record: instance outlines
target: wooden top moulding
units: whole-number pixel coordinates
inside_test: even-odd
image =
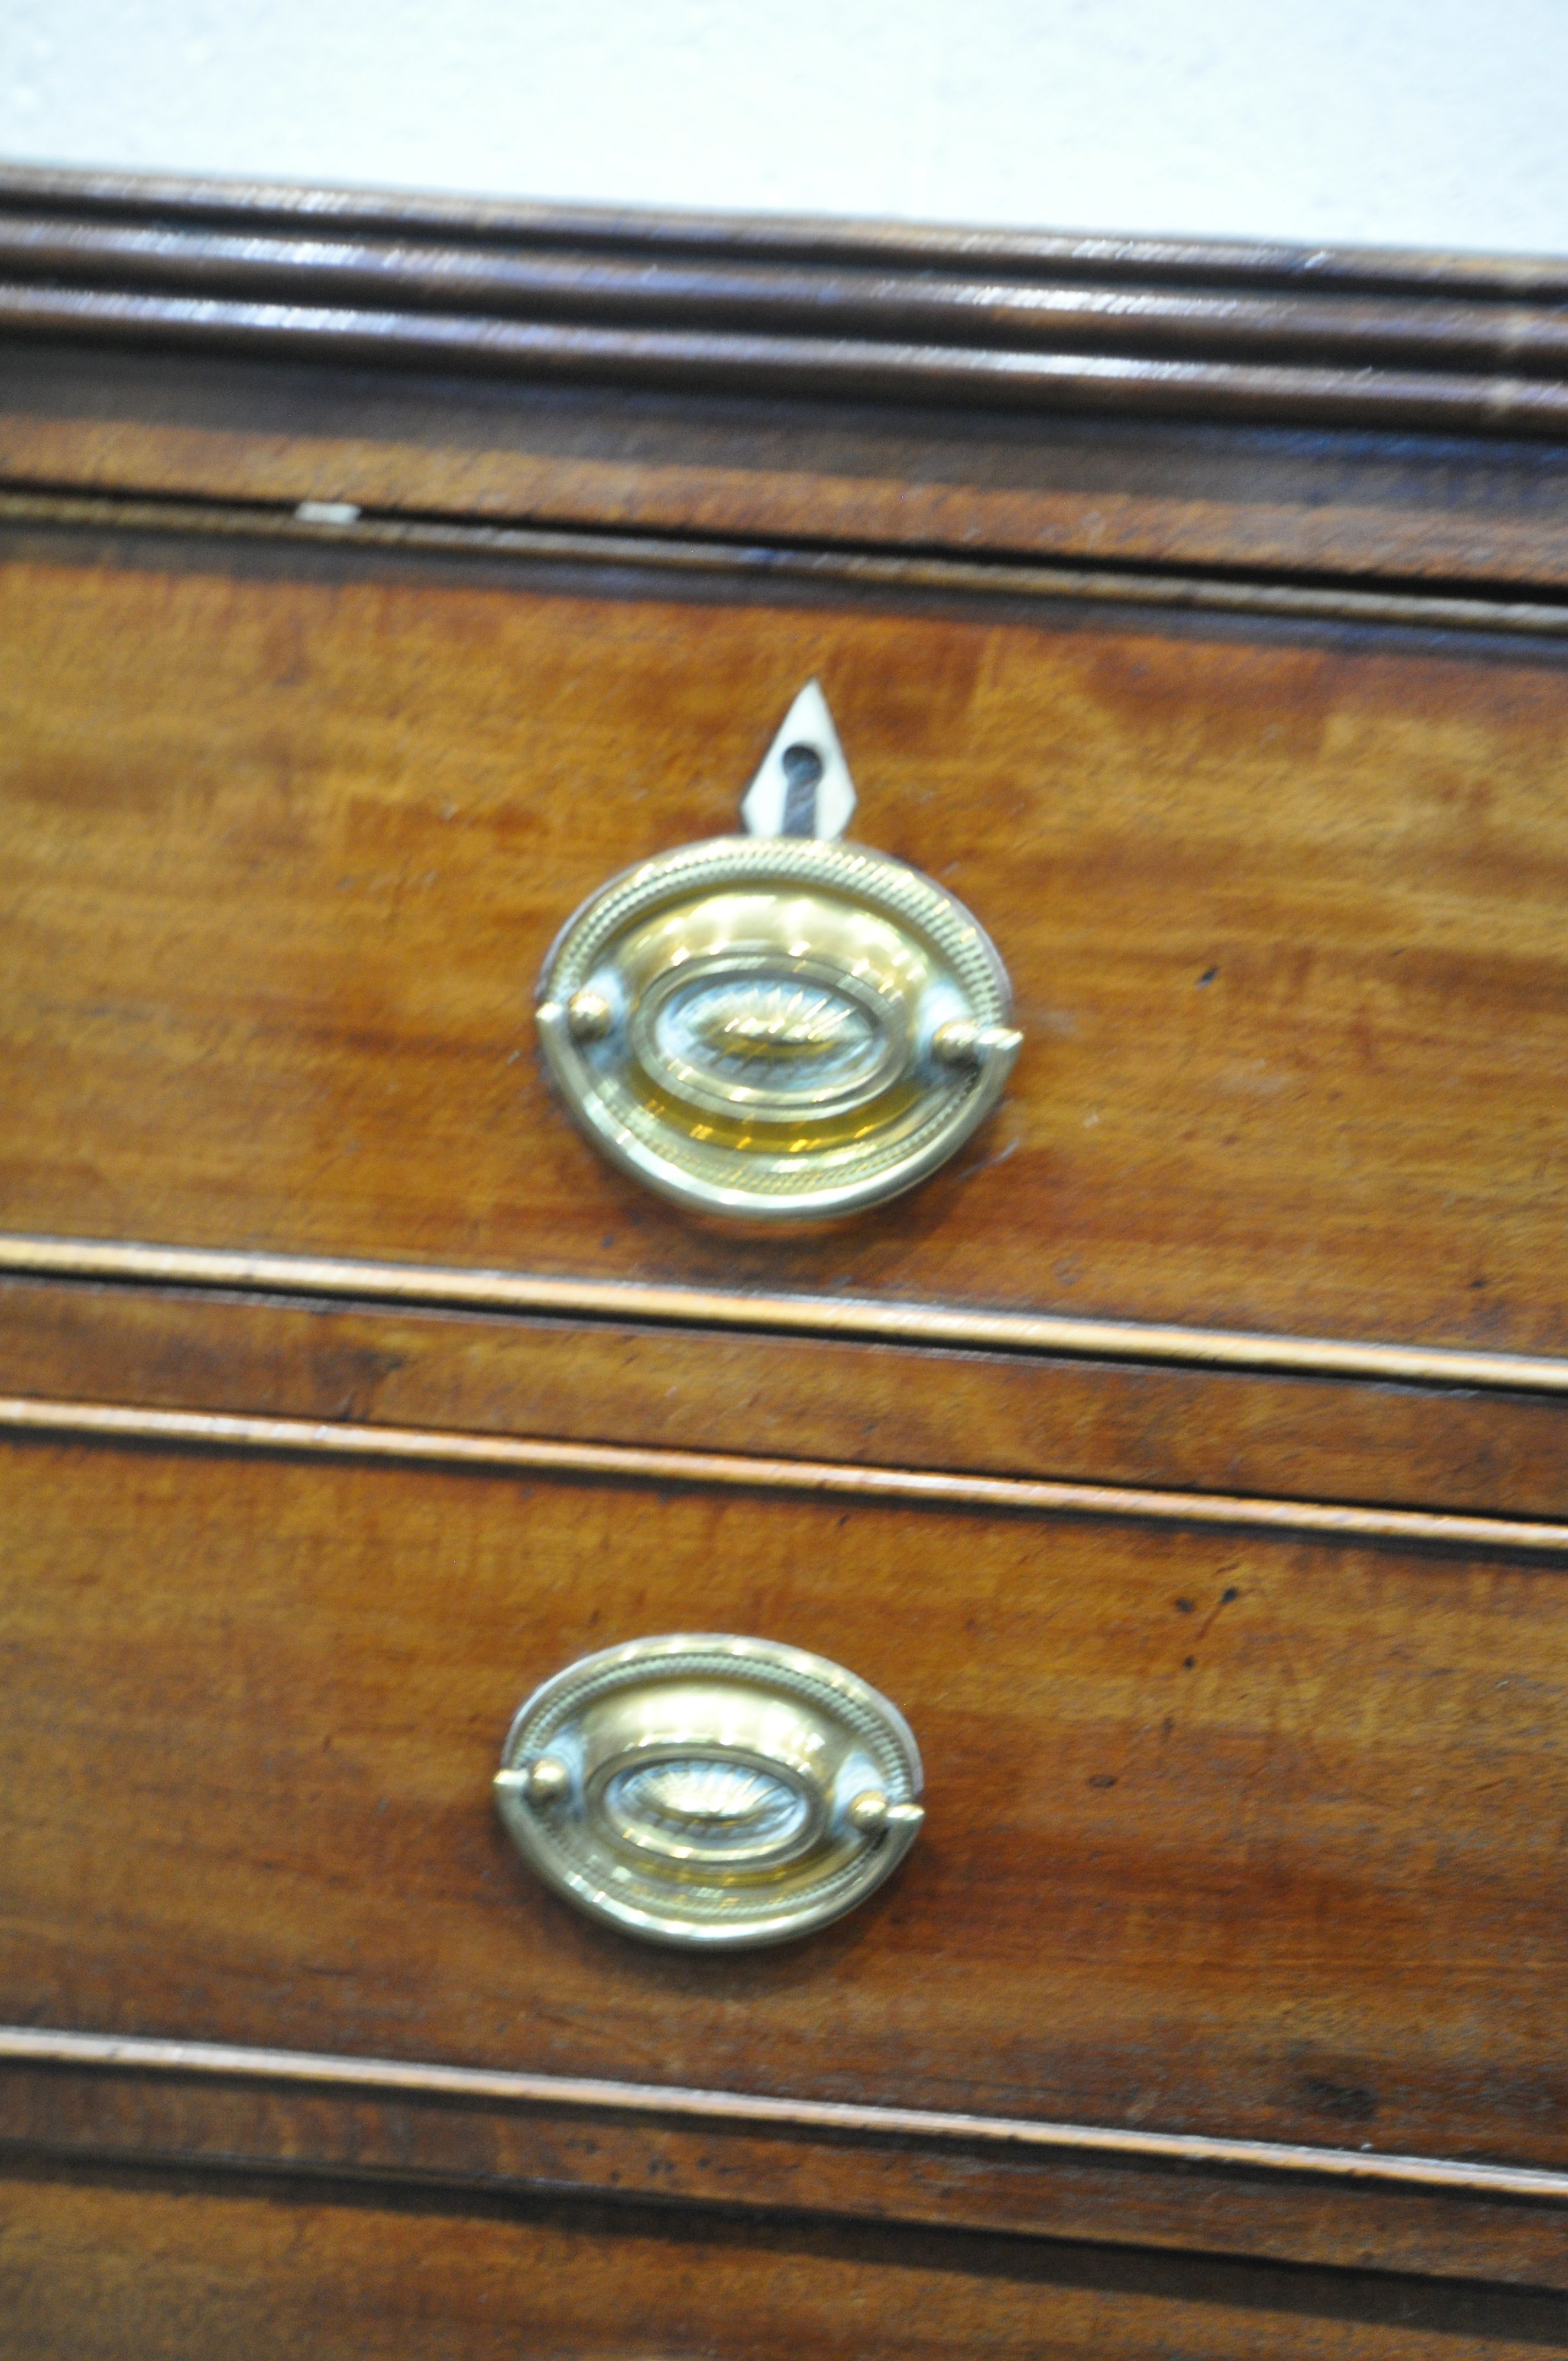
[[[564,379],[850,400],[1377,426],[1554,437],[1568,428],[1568,264],[1546,260],[626,212],[14,167],[0,169],[0,333]]]

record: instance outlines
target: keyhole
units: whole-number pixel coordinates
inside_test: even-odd
[[[817,832],[817,790],[826,766],[816,749],[805,743],[795,743],[784,749],[780,759],[787,787],[781,832],[784,837],[809,838]]]

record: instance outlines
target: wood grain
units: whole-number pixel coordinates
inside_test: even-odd
[[[1115,277],[992,276],[978,269],[921,269],[712,255],[693,258],[604,249],[565,238],[530,246],[442,241],[412,230],[394,238],[343,230],[259,231],[235,219],[222,228],[160,218],[107,222],[94,212],[4,210],[0,185],[0,278],[101,288],[287,301],[302,306],[430,309],[451,313],[625,324],[1002,350],[1121,351],[1180,357],[1227,356],[1317,366],[1337,361],[1460,372],[1561,377],[1568,368],[1568,322],[1559,305],[1480,300],[1469,292],[1355,295],[1326,283],[1286,291],[1126,284]]]
[[[337,2183],[291,2189],[266,2180],[119,2174],[39,2167],[0,2186],[0,2352],[24,2361],[209,2361],[237,2349],[287,2352],[305,2361],[509,2361],[519,2352],[641,2360],[651,2352],[791,2361],[803,2351],[832,2356],[1027,2356],[1029,2361],[1157,2361],[1200,2353],[1209,2361],[1515,2361],[1561,2348],[1561,2297],[1320,2271],[1290,2271],[981,2237],[825,2227],[783,2218],[762,2227],[635,2206],[602,2207],[365,2191]]]
[[[1557,302],[1560,269],[1502,261],[1459,266],[1242,247],[1086,240],[997,243],[908,231],[900,238],[776,225],[751,237],[742,224],[602,216],[586,233],[582,215],[532,207],[523,218],[448,203],[438,234],[417,203],[389,225],[386,205],[293,204],[283,191],[144,183],[20,174],[0,182],[0,331],[205,350],[230,347],[402,367],[450,363],[468,372],[919,402],[1032,411],[1058,408],[1560,436],[1568,412],[1568,339]]]
[[[288,503],[347,500],[377,511],[863,546],[983,552],[1124,566],[1236,568],[1414,581],[1555,587],[1568,583],[1568,454],[1550,444],[1223,427],[1205,423],[1050,414],[1034,418],[744,397],[515,383],[286,364],[21,342],[9,348],[0,398],[0,473],[16,484]]]
[[[313,309],[298,303],[118,288],[67,287],[22,280],[0,282],[0,335],[199,353],[233,351],[345,366],[438,369],[529,381],[620,383],[649,388],[1036,412],[1056,409],[1290,424],[1300,423],[1562,440],[1568,430],[1568,386],[1553,377],[1220,358],[1158,357],[1076,347],[1060,352],[720,331],[698,326],[642,327],[414,310]]]
[[[1568,263],[1549,257],[1367,247],[1339,248],[1255,240],[1135,236],[778,215],[750,215],[248,181],[232,178],[7,163],[0,166],[0,203],[21,218],[70,209],[82,222],[150,220],[173,230],[184,227],[343,234],[430,234],[477,247],[545,247],[572,244],[595,252],[866,266],[925,274],[941,267],[1017,279],[1046,273],[1129,281],[1431,296],[1560,303],[1568,299]]]
[[[368,516],[352,504],[303,502],[291,509],[13,488],[0,491],[0,528],[208,537],[239,543],[345,546],[360,555],[609,568],[710,582],[763,581],[773,589],[950,597],[980,606],[1062,601],[1077,608],[1136,606],[1183,616],[1261,618],[1289,622],[1388,625],[1431,632],[1496,635],[1517,643],[1568,641],[1568,607],[1549,597],[1527,598],[1419,588],[1296,583],[942,555],[738,544],[729,540],[412,516]]]
[[[1568,1513],[1567,1403],[1522,1394],[1184,1369],[620,1322],[374,1308],[15,1279],[0,1281],[0,1350],[8,1386],[39,1398],[419,1427],[691,1450],[715,1446],[786,1457],[1194,1490],[1552,1517]]]
[[[1561,2202],[1520,2202],[1500,2191],[1365,2179],[1352,2186],[1300,2169],[1284,2173],[1196,2162],[1167,2166],[1080,2144],[1049,2147],[905,2132],[886,2136],[748,2118],[748,2094],[718,2093],[705,2118],[533,2099],[526,2102],[422,2088],[452,2070],[407,2068],[408,2087],[377,2087],[374,2068],[338,2060],[335,2081],[267,2071],[163,2071],[125,2059],[115,2068],[22,2063],[9,2037],[0,2064],[0,2153],[258,2169],[471,2189],[587,2193],[861,2221],[982,2229],[1105,2244],[1358,2268],[1373,2257],[1385,2270],[1568,2290]],[[280,2053],[228,2050],[222,2057],[278,2060]]]
[[[0,2354],[94,2356],[868,2353],[1420,2361],[1561,2350],[1565,2270],[1558,2208],[1194,2158],[878,2134],[866,2104],[1568,2170],[1562,2022],[1568,1699],[1561,1565],[1518,1549],[1418,1546],[1409,1513],[1563,1516],[1562,1401],[1502,1388],[1497,1355],[1567,1368],[1563,895],[1568,847],[1564,267],[1542,262],[622,214],[0,168],[0,1228],[479,1273],[668,1291],[663,1309],[306,1299],[20,1276],[0,1282],[5,1394],[99,1401],[101,1435],[0,1444],[0,2016],[409,2063],[419,2087],[16,2053],[0,2064]],[[541,1088],[526,1010],[538,957],[576,899],[638,854],[722,829],[778,716],[808,673],[826,683],[862,792],[859,829],[970,898],[1013,964],[1030,1039],[1012,1098],[958,1169],[885,1215],[784,1244],[690,1226],[601,1169]],[[710,1962],[641,1951],[583,1923],[529,1880],[491,1816],[488,1776],[518,1697],[589,1647],[679,1626],[757,1630],[850,1662],[908,1709],[928,1758],[930,1823],[901,1876],[856,1917],[793,1951]],[[789,1300],[894,1319],[934,1310],[1470,1351],[1486,1390],[1328,1372],[1085,1356],[789,1329]],[[442,2084],[455,2065],[718,2089],[728,2114],[679,2114]],[[283,547],[300,501],[368,509],[364,547]],[[110,495],[110,512],[28,521],[28,492]],[[665,2203],[544,2202],[549,2185]],[[1200,1522],[1212,1493],[1250,1525]]]
[[[1568,1524],[1318,1501],[1295,1501],[795,1459],[731,1452],[654,1450],[636,1445],[509,1436],[348,1422],[272,1418],[0,1395],[0,1429],[13,1435],[333,1459],[604,1481],[691,1486],[737,1492],[1027,1516],[1102,1519],[1355,1543],[1370,1542],[1552,1565],[1568,1557]]]
[[[19,543],[3,578],[9,873],[4,1079],[30,1118],[0,1170],[0,1221],[9,1227],[1122,1315],[1228,1326],[1563,1352],[1568,1334],[1560,1266],[1568,1004],[1556,880],[1568,851],[1568,673],[1545,651],[1136,617],[981,619],[892,600],[678,598],[541,569],[444,570],[334,552],[83,545]],[[861,780],[862,832],[951,884],[997,936],[1013,968],[1028,1042],[1008,1104],[963,1159],[914,1198],[849,1227],[787,1245],[696,1228],[602,1168],[543,1092],[526,1006],[532,970],[561,917],[610,873],[645,852],[724,829],[779,711],[813,671],[823,676]]]
[[[1568,1794],[1568,1675],[1559,1571],[1322,1543],[704,1493],[35,1443],[5,1453],[5,1633],[12,1697],[3,1737],[7,1880],[0,2015],[66,2026],[672,2082],[1563,2167],[1568,2128],[1558,2028],[1565,1954],[1556,1855]],[[594,1646],[680,1628],[756,1631],[846,1661],[907,1710],[928,1763],[929,1826],[897,1882],[839,1927],[781,1952],[710,1961],[641,1950],[582,1921],[527,1876],[493,1818],[488,1784],[509,1715],[536,1680]]]
[[[0,1231],[0,1271],[5,1278],[219,1291],[273,1299],[679,1326],[1049,1357],[1129,1362],[1136,1366],[1365,1381],[1369,1384],[1556,1398],[1568,1392],[1568,1361],[1560,1356],[1207,1327],[802,1292],[780,1294],[657,1281],[526,1273],[495,1268],[68,1237]]]

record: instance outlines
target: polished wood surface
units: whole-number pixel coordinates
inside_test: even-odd
[[[1228,2142],[1229,2162],[1197,2155],[1189,2138],[1161,2162],[1157,2136],[1059,2125],[1052,2141],[969,2137],[955,2127],[813,2126],[808,2103],[781,2103],[778,2119],[762,2120],[767,2102],[742,2092],[681,2094],[658,2106],[653,2087],[587,2086],[535,2077],[531,2096],[504,2095],[494,2071],[213,2047],[197,2065],[194,2046],[67,2035],[0,2027],[0,2152],[261,2168],[490,2191],[591,2192],[759,2212],[787,2210],[844,2219],[984,2229],[1105,2245],[1356,2267],[1374,2259],[1383,2269],[1568,2291],[1563,2175],[1395,2159],[1351,2181],[1343,2169],[1369,2165],[1359,2150],[1275,2149],[1287,2164],[1246,2163]],[[1538,2183],[1535,2199],[1516,2197],[1513,2182]],[[172,2067],[147,2061],[164,2049],[179,2056]]]
[[[192,296],[181,285],[146,287],[128,252],[103,254],[103,239],[76,285],[60,285],[43,252],[24,260],[46,275],[0,280],[0,335],[200,353],[232,350],[347,366],[464,371],[526,381],[612,383],[1018,412],[1095,408],[1117,416],[1168,416],[1561,438],[1568,428],[1568,385],[1561,381],[1562,342],[1551,315],[1526,316],[1519,333],[1530,374],[1496,374],[1508,327],[1483,334],[1463,314],[1443,346],[1460,364],[1446,369],[1398,365],[1427,328],[1409,337],[1405,318],[1377,319],[1363,340],[1395,366],[1357,365],[1332,351],[1340,337],[1323,336],[1330,358],[1310,362],[1315,307],[1302,303],[1279,341],[1298,357],[1258,359],[1125,355],[1103,311],[1088,322],[1083,297],[1067,299],[1073,348],[1036,352],[1040,330],[1000,347],[714,329],[697,321],[671,327],[517,318],[490,303],[476,315],[421,307],[418,289],[374,287],[410,308],[318,308],[220,289]],[[1175,324],[1146,315],[1140,342],[1185,344],[1195,323],[1182,306]],[[130,283],[104,290],[93,282],[107,264]],[[358,291],[383,275],[358,263]],[[1245,348],[1277,340],[1266,325]],[[742,312],[756,302],[746,288],[735,291]],[[1473,372],[1463,365],[1478,356],[1493,368]],[[809,291],[792,300],[809,315]],[[1221,320],[1243,306],[1214,305]],[[203,265],[217,243],[204,240]],[[928,310],[919,302],[887,309]]]
[[[1567,1796],[1561,1568],[1115,1523],[1025,1520],[334,1464],[38,1444],[5,1454],[8,1905],[0,2013],[62,2026],[474,2063],[1563,2166],[1568,2135],[1558,2029],[1565,1959],[1554,1850]],[[929,1827],[896,1883],[840,1927],[778,1953],[707,1961],[643,1949],[587,1925],[526,1875],[492,1816],[488,1783],[510,1712],[541,1676],[597,1645],[679,1628],[754,1630],[847,1661],[907,1710],[928,1762]]]
[[[0,1395],[0,1430],[11,1435],[334,1459],[617,1483],[631,1481],[872,1504],[977,1510],[999,1515],[1126,1521],[1220,1532],[1361,1543],[1369,1541],[1420,1550],[1454,1551],[1551,1565],[1568,1558],[1568,1523],[1351,1504],[1288,1500],[797,1459],[733,1452],[685,1451],[341,1421],[327,1422]]]
[[[759,2229],[710,2214],[389,2192],[329,2182],[292,2188],[271,2180],[72,2170],[41,2162],[0,2185],[0,2353],[25,2361],[207,2361],[236,2351],[282,2351],[308,2361],[510,2361],[518,2353],[641,2361],[651,2353],[759,2361],[798,2356],[1028,2356],[1028,2361],[1160,2361],[1199,2353],[1208,2361],[1529,2361],[1561,2345],[1561,2297],[1419,2283],[1353,2272],[1290,2271],[1013,2240],[813,2224],[784,2215]]]
[[[1240,617],[1297,623],[1365,624],[1556,644],[1568,641],[1568,608],[1551,597],[1501,595],[1475,583],[1433,588],[1252,580],[1080,563],[979,559],[945,553],[743,544],[707,534],[657,534],[430,516],[369,516],[353,503],[302,501],[287,509],[206,500],[195,507],[161,499],[12,487],[0,491],[0,529],[175,534],[247,545],[350,546],[361,555],[388,551],[396,557],[607,568],[707,585],[764,583],[769,592],[888,594],[993,607],[1000,614],[1018,605],[1146,609],[1187,618]]]
[[[743,257],[775,262],[878,266],[924,274],[944,266],[1018,280],[1053,271],[1079,280],[1103,277],[1133,283],[1415,295],[1466,295],[1515,304],[1568,300],[1568,261],[1550,257],[1361,247],[1340,248],[1272,241],[943,225],[822,216],[751,214],[264,181],[97,168],[0,164],[0,199],[20,216],[66,210],[81,220],[153,219],[173,236],[188,227],[247,225],[255,229],[446,237],[483,247],[544,247],[574,243],[587,250],[734,261]]]
[[[1568,838],[1563,768],[1568,676],[1546,653],[1138,619],[982,620],[849,599],[787,605],[618,596],[611,581],[443,573],[344,554],[82,544],[16,546],[4,579],[15,920],[8,939],[6,1089],[30,1114],[0,1202],[5,1226],[1028,1305],[1255,1327],[1561,1350],[1568,1310],[1552,1279],[1562,1217],[1565,994],[1553,877]],[[543,1093],[526,1007],[531,974],[558,920],[609,873],[642,853],[732,826],[736,795],[795,686],[821,674],[861,781],[862,833],[953,885],[994,931],[1013,968],[1028,1042],[1009,1102],[960,1162],[900,1207],[795,1245],[703,1233],[603,1169]]]
[[[1564,2346],[1562,1828],[1568,1823],[1564,1466],[1568,786],[1568,270],[1548,262],[479,204],[0,167],[0,1085],[15,1115],[0,1154],[0,2355],[193,2361],[257,2345],[303,2355],[1042,2354],[1135,2361],[1466,2361]],[[542,1086],[528,1008],[540,956],[576,901],[638,856],[725,829],[776,719],[810,674],[827,687],[861,794],[856,829],[969,899],[1013,968],[1028,1040],[1008,1101],[953,1169],[882,1214],[788,1241],[694,1225],[600,1166]],[[855,1917],[793,1949],[715,1961],[644,1950],[583,1922],[528,1877],[493,1817],[488,1780],[510,1709],[545,1673],[609,1641],[676,1627],[754,1630],[849,1662],[908,1710],[927,1757],[929,1823],[897,1879]]]
[[[481,374],[872,399],[1039,412],[1057,408],[1561,436],[1568,418],[1568,333],[1561,314],[1562,266],[1521,258],[1365,254],[1184,241],[1041,238],[921,230],[463,203],[406,204],[393,222],[386,198],[308,200],[285,188],[76,175],[12,167],[0,175],[0,327],[8,335],[74,335],[98,343],[248,349],[393,366],[451,365]]]
[[[1568,1401],[1530,1394],[1176,1368],[613,1321],[408,1309],[15,1278],[0,1281],[0,1359],[8,1387],[43,1400],[74,1400],[694,1450],[729,1443],[784,1458],[1089,1482],[1559,1519],[1568,1512]]]
[[[1487,288],[1351,295],[1324,279],[1304,288],[1127,285],[1121,273],[998,275],[952,258],[947,269],[747,256],[649,257],[645,244],[588,247],[564,236],[523,244],[386,237],[356,226],[258,225],[236,208],[221,222],[172,225],[132,204],[120,218],[64,209],[20,209],[0,178],[0,278],[102,289],[389,311],[413,310],[633,326],[893,346],[902,353],[916,344],[995,352],[1128,353],[1169,359],[1273,361],[1295,368],[1337,363],[1549,379],[1568,371],[1568,325],[1559,303],[1523,302],[1516,286],[1503,302]]]
[[[542,523],[603,531],[722,535],[761,544],[1056,559],[1150,569],[1167,594],[1170,568],[1272,569],[1275,582],[1424,583],[1436,595],[1455,584],[1559,593],[1568,578],[1568,453],[1552,444],[1212,427],[1198,422],[1058,414],[979,421],[967,412],[549,384],[490,384],[462,375],[366,370],[22,341],[9,346],[0,396],[0,471],[16,486],[275,503],[347,500],[387,515]]]
[[[69,1237],[0,1230],[0,1274],[12,1278],[221,1291],[317,1301],[719,1329],[727,1333],[803,1336],[1154,1367],[1362,1381],[1374,1384],[1556,1398],[1568,1393],[1568,1359],[1556,1356],[1338,1337],[1320,1337],[864,1297],[527,1272],[496,1268]]]

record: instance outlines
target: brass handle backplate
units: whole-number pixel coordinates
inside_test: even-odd
[[[589,1915],[652,1942],[708,1949],[751,1948],[790,1939],[844,1915],[883,1882],[912,1844],[923,1819],[919,1751],[903,1716],[868,1684],[824,1658],[774,1642],[729,1635],[675,1635],[639,1640],[585,1658],[537,1689],[514,1718],[495,1782],[499,1810],[518,1848],[546,1883]]]
[[[779,740],[806,726],[821,744],[774,741],[781,792],[769,803],[767,763],[745,802],[791,831],[714,839],[659,855],[608,884],[576,913],[552,948],[541,978],[536,1018],[547,1063],[573,1115],[604,1154],[661,1193],[707,1213],[775,1222],[842,1215],[895,1196],[930,1174],[970,1136],[1000,1097],[1017,1050],[1006,972],[991,941],[962,905],[934,881],[887,855],[796,828],[803,777],[817,796],[836,785],[835,816],[846,820],[854,796],[825,704],[814,686],[797,700]]]

